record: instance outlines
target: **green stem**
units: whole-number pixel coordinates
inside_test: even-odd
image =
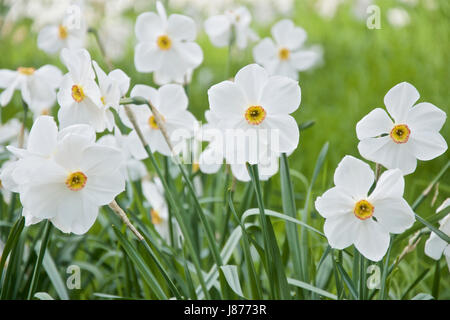
[[[49,239],[52,228],[52,223],[48,220],[47,219],[46,223],[42,242],[41,243],[39,252],[35,266],[33,272],[32,278],[27,297],[27,300],[31,300],[32,298],[37,285],[41,268],[43,259],[45,254]]]

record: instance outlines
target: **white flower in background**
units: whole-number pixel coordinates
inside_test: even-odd
[[[134,181],[138,180],[146,176],[147,172],[145,165],[140,161],[132,157],[130,150],[130,143],[134,143],[127,138],[127,136],[123,136],[117,126],[114,130],[114,134],[108,134],[101,137],[97,142],[99,145],[103,145],[113,147],[120,150],[123,158],[123,164],[121,169],[124,176],[128,178],[129,180]],[[140,141],[135,141],[135,143],[140,143]]]
[[[168,17],[162,4],[158,1],[156,6],[158,13],[152,12],[143,13],[137,17],[135,28],[138,43],[135,48],[135,54],[134,59],[136,68],[138,72],[154,72],[155,78],[166,82],[177,81],[183,78],[188,71],[197,67],[203,60],[203,54],[202,50],[198,44],[194,42],[197,33],[195,22],[189,17],[177,14],[173,14]]]
[[[415,171],[418,159],[424,161],[433,159],[444,153],[447,149],[447,144],[445,140],[439,133],[446,119],[446,113],[432,104],[425,101],[414,106],[420,96],[416,88],[407,82],[403,82],[390,89],[383,99],[389,115],[382,108],[376,108],[357,123],[356,130],[359,141],[358,148],[361,155],[368,160],[378,163],[389,169],[398,168],[406,175]]]
[[[353,8],[352,10],[355,17],[359,20],[365,20],[368,16],[367,10],[369,6],[373,5],[374,4],[374,0],[356,0],[353,6]]]
[[[142,97],[151,102],[158,112],[173,147],[183,143],[187,139],[192,137],[194,129],[197,123],[195,117],[187,110],[188,104],[188,99],[182,86],[177,84],[168,84],[159,88],[158,90],[146,85],[135,85],[130,94],[131,97]],[[172,155],[170,148],[150,109],[147,105],[130,105],[139,126],[152,152],[158,152],[164,155],[168,156]],[[148,157],[134,129],[129,135],[129,145],[130,151],[136,159],[143,159]],[[134,128],[125,113],[121,108],[119,114],[124,124],[130,128]]]
[[[13,118],[4,124],[0,124],[0,152],[4,152],[4,146],[7,144],[11,144],[17,146],[18,138],[22,125],[20,121],[15,118]]]
[[[14,162],[16,161],[12,160],[7,160],[1,165],[0,172],[0,192],[2,193],[2,197],[4,202],[9,205],[11,201],[12,190],[7,188],[3,185],[5,183],[2,179],[6,178],[7,180],[10,176],[10,172],[15,168]],[[7,186],[11,186],[12,184],[13,190],[15,185],[13,180],[11,185],[8,180],[6,183]]]
[[[232,10],[227,10],[224,14],[213,16],[207,19],[204,24],[205,30],[211,42],[218,47],[223,47],[231,44],[233,38],[238,48],[242,49],[246,48],[249,41],[254,41],[258,39],[257,35],[251,28],[250,30],[251,17],[250,13],[246,7],[240,7]]]
[[[109,118],[107,116],[106,109],[102,102],[102,94],[95,80],[95,75],[90,56],[87,50],[83,49],[71,50],[63,49],[61,53],[61,59],[67,67],[69,71],[63,78],[61,86],[57,96],[58,102],[60,106],[58,117],[61,127],[64,127],[75,124],[89,124],[98,132],[104,131],[109,122]]]
[[[85,37],[86,39],[87,28],[80,6],[76,5],[71,5],[66,11],[64,16],[58,24],[46,26],[38,34],[37,44],[40,49],[48,53],[57,53],[63,48],[75,49],[84,47]]]
[[[432,231],[429,238],[425,244],[425,254],[435,260],[438,260],[444,255],[446,259],[449,270],[450,272],[450,244],[448,243],[433,232]],[[440,225],[439,230],[446,234],[448,236],[450,236],[450,214],[448,214],[440,221]],[[450,198],[447,198],[441,206],[437,209],[437,213],[445,209],[450,206]]]
[[[371,187],[375,180],[374,173],[368,164],[351,156],[345,156],[336,169],[334,176],[335,186],[316,199],[315,204],[316,209],[325,219],[324,232],[331,247],[338,249],[343,249],[353,244],[362,255],[373,261],[380,261],[386,253],[390,242],[390,233],[401,233],[413,225],[415,220],[413,211],[403,198],[404,186],[404,179],[400,170],[396,169],[388,170],[381,175],[373,192],[368,194]]]
[[[99,35],[106,53],[107,51],[107,56],[113,60],[118,60],[123,58],[126,52],[128,45],[128,41],[133,32],[133,25],[130,20],[125,18],[120,15],[115,15],[113,16],[107,16],[101,23],[99,29]],[[113,6],[108,5],[105,7],[116,7],[116,2]]]
[[[327,19],[331,19],[334,17],[339,6],[344,3],[345,0],[319,0],[315,2],[315,7],[319,15]]]
[[[142,188],[143,194],[150,205],[151,206],[150,213],[151,220],[156,230],[165,241],[170,242],[169,215],[169,209],[166,201],[164,197],[164,191],[163,186],[159,178],[155,178],[153,182],[146,180],[142,180]],[[182,239],[181,231],[180,231],[178,223],[173,219],[173,224],[174,238],[178,241]]]
[[[230,164],[258,163],[258,157],[263,154],[269,154],[290,153],[296,149],[299,141],[299,129],[295,120],[290,114],[298,109],[301,98],[301,91],[297,82],[289,78],[280,76],[269,76],[264,68],[256,64],[251,64],[241,69],[236,75],[234,81],[224,81],[211,87],[208,91],[209,102],[212,115],[218,120],[217,126],[224,131],[225,151],[225,157]]]
[[[409,24],[411,19],[407,11],[402,8],[389,8],[387,12],[387,19],[390,24],[394,27],[399,28],[403,27]]]
[[[44,219],[49,219],[57,228],[66,233],[85,234],[95,222],[100,207],[113,201],[115,197],[125,189],[125,180],[123,175],[120,171],[122,164],[122,155],[118,149],[101,145],[95,143],[95,132],[89,125],[74,125],[59,131],[52,117],[41,116],[35,122],[30,132],[27,150],[8,147],[10,151],[20,158],[9,176],[15,182],[23,208],[23,214],[26,220],[26,225],[34,224]]]
[[[120,98],[125,95],[128,91],[130,82],[130,78],[120,69],[116,69],[112,71],[107,75],[99,66],[96,61],[93,61],[93,65],[97,76],[101,97],[100,100],[105,110],[106,128],[111,131],[113,128],[115,123],[114,120],[114,116],[112,112],[109,108],[111,108],[118,111],[119,106],[120,102]]]
[[[321,58],[321,51],[318,47],[308,48],[302,48],[307,36],[306,31],[300,27],[296,27],[291,20],[285,19],[275,24],[271,30],[272,36],[274,40],[270,38],[265,38],[253,48],[253,54],[255,61],[265,67],[270,74],[287,76],[295,80],[298,80],[298,72],[307,70],[314,66]]]
[[[6,88],[0,95],[0,102],[1,106],[6,106],[10,101],[15,90],[20,90],[22,98],[27,104],[31,111],[36,115],[48,113],[50,108],[56,102],[56,90],[60,85],[62,78],[62,73],[57,67],[50,65],[45,65],[37,69],[30,67],[19,67],[16,71],[12,70],[2,69],[0,71],[0,88]]]

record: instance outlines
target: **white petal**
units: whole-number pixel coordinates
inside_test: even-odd
[[[66,136],[71,135],[77,135],[84,136],[87,140],[90,143],[94,143],[96,138],[96,134],[94,129],[90,125],[82,124],[77,124],[65,128],[59,131],[57,138],[58,141],[62,141]]]
[[[56,67],[52,65],[45,65],[36,70],[36,71],[34,75],[41,80],[42,80],[48,85],[52,88],[55,89],[59,87],[61,83],[63,75],[59,68]]]
[[[412,132],[417,130],[422,131],[439,131],[445,123],[447,117],[445,112],[430,103],[424,102],[416,105],[409,111],[406,122]]]
[[[300,50],[295,52],[291,52],[289,61],[291,65],[295,67],[298,71],[303,71],[307,70],[311,68],[319,61],[321,57],[321,53],[319,50],[315,49],[303,49],[305,50]]]
[[[38,154],[44,157],[50,156],[53,152],[56,146],[58,129],[53,117],[47,116],[40,116],[36,120],[31,129],[27,144],[27,150],[33,153]]]
[[[63,42],[59,39],[58,32],[58,27],[56,26],[46,26],[39,32],[37,42],[38,48],[48,53],[53,53],[58,52],[61,48],[63,44]]]
[[[324,233],[326,236],[331,247],[338,249],[343,249],[349,246],[354,243],[357,237],[358,226],[360,222],[353,214],[343,214],[330,218],[326,218],[324,226]]]
[[[407,118],[409,112],[414,104],[420,97],[419,93],[415,87],[410,84],[406,82],[402,82],[390,89],[384,98],[384,102],[386,107],[390,114],[394,119],[396,123],[400,123],[404,122]]]
[[[98,205],[105,205],[111,203],[115,197],[125,190],[125,180],[123,174],[118,170],[114,170],[116,171],[111,171],[106,174],[88,176],[85,188],[83,189],[84,195],[89,198],[91,203]]]
[[[224,81],[211,87],[208,91],[208,96],[209,100],[210,108],[214,114],[216,114],[219,119],[232,117],[240,119],[243,117],[247,103],[246,99],[241,89],[234,83],[230,81]]]
[[[73,134],[70,135],[66,135],[58,144],[53,156],[54,160],[58,164],[69,172],[74,172],[80,170],[84,150],[92,143],[87,136]]]
[[[251,178],[248,172],[247,168],[245,164],[238,164],[234,163],[232,164],[231,165],[231,170],[234,177],[238,180],[243,182],[247,182],[251,180]]]
[[[208,147],[207,149],[200,154],[199,161],[199,167],[202,173],[211,174],[218,172],[221,167],[223,163],[223,154],[214,148],[212,147]]]
[[[287,19],[284,19],[275,24],[272,28],[271,31],[273,37],[279,46],[282,46],[287,48],[293,50],[301,46],[305,41],[307,36],[305,31],[301,28],[295,27],[292,21]]]
[[[371,194],[369,198],[374,201],[377,199],[381,199],[389,197],[399,197],[397,198],[403,197],[404,187],[404,179],[401,170],[397,169],[390,169],[382,173],[379,179],[375,188]]]
[[[267,73],[265,69],[260,66],[256,64],[251,64],[246,66],[239,70],[235,77],[235,83],[241,88],[244,93],[246,97],[248,106],[253,105],[259,105],[260,99],[267,82],[269,78]]]
[[[297,123],[293,117],[289,115],[276,114],[274,115],[267,116],[263,123],[267,127],[271,130],[278,130],[278,138],[279,136],[278,146],[272,143],[271,144],[271,151],[278,153],[290,153],[296,149],[298,145],[300,132]],[[272,132],[268,132],[269,136]]]
[[[214,16],[207,19],[204,24],[205,30],[211,41],[215,46],[219,47],[223,47],[229,45],[231,30],[231,26],[229,20],[226,16],[222,15]]]
[[[357,200],[366,197],[367,194],[374,181],[374,173],[368,164],[358,159],[351,156],[345,156],[341,161],[338,166],[335,172],[334,177],[334,181],[335,185],[343,189]]]
[[[182,76],[185,75],[189,69],[195,68],[201,64],[203,60],[203,52],[201,48],[197,43],[193,42],[181,42],[174,45],[174,51],[178,52],[179,57],[176,59],[182,59],[186,65],[182,70],[176,72]]]
[[[160,16],[153,12],[146,12],[139,15],[136,20],[135,30],[136,36],[139,42],[152,42],[156,41],[157,36],[164,32],[163,27],[163,22]]]
[[[15,90],[20,86],[20,77],[16,77],[10,84],[0,95],[0,105],[2,106],[6,106],[10,101],[13,95]]]
[[[148,156],[142,144],[142,143],[137,135],[136,131],[132,130],[126,139],[127,147],[133,157],[139,160],[141,160],[147,158]]]
[[[448,147],[446,142],[444,138],[438,132],[434,131],[411,131],[408,143],[411,146],[412,152],[416,158],[423,161],[427,161],[435,158],[441,155],[446,151]]]
[[[358,224],[358,236],[356,237],[355,246],[362,255],[368,259],[374,261],[379,261],[383,258],[387,251],[389,246],[390,240],[390,236],[387,230],[383,229],[383,227],[378,223],[370,219],[362,221]]]
[[[399,144],[394,143],[388,135],[380,138],[371,138],[363,139],[358,145],[358,150],[363,157],[374,162],[379,163],[388,169],[392,169],[399,168],[405,176],[415,171],[417,164],[416,158],[412,152],[411,143]]]
[[[355,201],[350,195],[345,192],[345,190],[339,187],[333,187],[327,191],[321,196],[316,199],[315,203],[315,207],[319,214],[325,218],[330,218],[341,215],[346,214],[353,214],[354,207]]]
[[[406,201],[402,198],[390,197],[374,200],[372,203],[374,207],[374,216],[381,225],[388,231],[392,233],[401,233],[411,227],[415,221],[414,213],[411,208]]]
[[[441,257],[445,249],[448,245],[446,242],[434,233],[432,232],[428,240],[426,241],[424,249],[426,255],[430,257],[435,260],[439,260]]]
[[[280,76],[273,76],[268,79],[263,89],[260,100],[263,107],[267,112],[275,114],[289,114],[298,109],[301,101],[301,90],[298,82],[288,78]]]
[[[194,41],[196,37],[196,26],[194,21],[192,18],[182,15],[177,14],[173,14],[169,16],[167,24],[167,31],[168,35],[175,38],[179,40]]]
[[[172,115],[176,116],[180,112],[187,109],[188,103],[188,99],[183,87],[178,84],[168,84],[163,86],[159,89],[160,101],[158,105],[158,111],[164,115],[169,117]]]
[[[130,77],[128,77],[125,73],[125,72],[120,69],[116,69],[112,71],[111,71],[108,76],[112,79],[118,84],[120,91],[121,96],[125,96],[128,91],[130,84]]]
[[[272,60],[277,59],[276,53],[277,55],[277,53],[275,45],[272,39],[268,38],[264,38],[263,40],[256,45],[253,49],[253,56],[256,62],[263,65],[269,61]]]
[[[137,72],[152,72],[159,69],[161,66],[164,55],[163,51],[158,49],[157,45],[154,43],[138,43],[135,48],[134,61]]]
[[[123,160],[120,150],[110,147],[98,145],[93,145],[95,146],[90,146],[85,149],[82,155],[83,156],[81,166],[81,168],[88,177],[92,175],[98,176],[101,175],[107,175],[112,172],[119,170],[122,164]]]
[[[0,88],[5,88],[9,87],[14,80],[18,75],[18,72],[16,71],[4,69],[0,69]]]
[[[367,138],[376,137],[382,134],[389,134],[393,126],[393,122],[392,121],[384,110],[380,108],[377,108],[373,110],[359,121],[356,126],[356,130],[358,139],[361,140]]]

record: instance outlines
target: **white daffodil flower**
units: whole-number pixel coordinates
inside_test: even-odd
[[[280,76],[269,76],[264,68],[256,64],[252,64],[241,69],[236,75],[234,81],[224,81],[211,87],[208,91],[210,108],[214,117],[218,119],[217,126],[224,132],[225,158],[229,164],[259,163],[258,156],[263,155],[279,154],[284,152],[290,153],[296,149],[299,141],[299,129],[295,120],[291,115],[299,106],[301,98],[301,91],[297,82],[289,78]]]
[[[254,41],[258,39],[258,35],[250,28],[251,19],[251,15],[247,8],[242,6],[236,9],[228,10],[223,13],[225,14],[213,16],[207,19],[204,24],[205,30],[212,44],[217,47],[223,47],[231,44],[232,39],[234,39],[238,48],[243,49],[247,47],[249,41]]]
[[[5,150],[4,146],[8,144],[13,144],[11,145],[17,146],[18,141],[18,137],[22,126],[21,122],[17,119],[16,118],[12,118],[7,122],[3,124],[0,124],[0,152],[3,152]]]
[[[450,272],[450,244],[448,243],[433,232],[432,232],[429,238],[425,244],[425,254],[434,260],[438,260],[444,255],[446,259],[449,270]],[[450,236],[450,213],[440,221],[440,225],[439,230],[446,234],[446,235]],[[441,206],[437,210],[437,214],[441,211],[450,206],[450,198],[447,198]]]
[[[100,207],[113,201],[115,197],[125,189],[125,180],[123,175],[120,171],[122,164],[122,156],[120,150],[95,143],[95,132],[89,125],[74,125],[59,131],[52,117],[41,116],[34,123],[30,133],[27,149],[21,149],[8,147],[19,159],[8,173],[2,172],[1,178],[5,176],[13,181],[15,191],[19,192],[27,225],[33,224],[48,218],[57,228],[66,233],[85,234],[95,222]]]
[[[38,48],[46,52],[51,54],[59,52],[62,48],[76,49],[81,48],[84,46],[87,30],[85,21],[83,15],[79,6],[73,7],[79,10],[68,10],[62,20],[59,24],[51,25],[45,27],[39,32],[37,42]]]
[[[168,17],[162,4],[158,1],[156,6],[158,14],[154,12],[147,12],[139,15],[136,22],[135,29],[138,42],[135,48],[135,54],[134,59],[136,68],[138,72],[154,72],[154,76],[160,84],[176,81],[183,79],[188,71],[193,69],[200,65],[203,60],[203,54],[202,50],[198,44],[194,42],[197,34],[196,27],[194,20],[189,17],[177,14],[173,14]]]
[[[139,180],[148,174],[145,165],[140,161],[134,158],[129,150],[130,147],[128,138],[120,133],[119,129],[116,127],[114,130],[114,134],[108,134],[101,137],[97,142],[99,145],[103,145],[113,147],[120,150],[123,158],[123,164],[121,170],[123,174],[128,180],[133,181]],[[135,142],[140,144],[140,141]]]
[[[142,188],[143,194],[150,205],[151,206],[150,213],[151,220],[156,230],[164,240],[168,242],[170,241],[169,218],[169,209],[166,201],[164,197],[164,190],[161,182],[159,178],[155,178],[153,182],[146,180],[142,180]],[[174,236],[177,241],[182,241],[182,235],[178,223],[173,219],[173,226]]]
[[[403,82],[393,87],[384,97],[384,102],[389,114],[380,108],[376,108],[357,123],[356,130],[359,141],[358,147],[360,154],[365,158],[380,164],[389,169],[399,168],[405,176],[415,171],[417,164],[417,160],[426,161],[436,158],[447,150],[447,143],[439,132],[446,120],[446,113],[432,104],[425,101],[414,106],[420,96],[416,88],[407,82]]]
[[[100,68],[96,61],[92,61],[97,76],[101,97],[100,99],[104,109],[105,109],[106,127],[108,130],[112,131],[115,123],[114,120],[114,116],[112,112],[109,108],[113,108],[117,112],[120,104],[120,98],[125,95],[128,91],[130,82],[130,78],[123,71],[119,69],[112,70],[108,75]]]
[[[135,85],[130,94],[131,97],[139,96],[151,102],[158,112],[161,120],[173,147],[180,151],[176,146],[184,144],[186,139],[191,138],[197,122],[194,116],[187,110],[188,104],[188,99],[182,86],[177,84],[168,84],[159,88],[158,90],[146,85]],[[155,118],[150,109],[147,105],[130,105],[139,126],[152,152],[158,152],[164,155],[169,156],[173,154]],[[140,160],[148,157],[134,129],[128,136],[130,151],[135,158]],[[119,113],[123,123],[130,128],[134,128],[122,108]]]
[[[62,73],[57,67],[50,65],[45,65],[37,69],[30,67],[19,67],[16,71],[12,70],[2,69],[0,71],[0,88],[6,88],[0,95],[0,102],[1,106],[6,106],[10,101],[16,89],[21,91],[22,98],[35,115],[48,114],[50,109],[56,100],[56,90],[60,85],[62,78]]]
[[[92,65],[91,59],[88,51],[84,49],[70,50],[64,48],[61,52],[61,59],[67,67],[69,71],[63,78],[61,86],[57,96],[60,107],[58,114],[58,119],[62,128],[75,124],[87,124],[92,126],[98,132],[104,131],[110,120],[107,116],[106,109],[102,102],[102,94],[95,80],[95,74]]]
[[[374,189],[369,195],[369,191],[375,180],[374,174],[369,165],[351,156],[345,156],[336,169],[334,176],[335,186],[316,199],[315,206],[320,215],[325,217],[324,232],[331,247],[338,249],[343,249],[353,244],[362,255],[373,261],[380,261],[386,253],[390,242],[390,233],[401,233],[413,225],[415,220],[413,211],[403,197],[404,187],[404,179],[400,170],[396,169],[387,170],[380,177]]]
[[[296,27],[291,20],[285,19],[275,24],[271,30],[272,36],[274,40],[270,38],[265,38],[253,48],[253,56],[256,62],[264,66],[269,73],[273,75],[281,75],[289,77],[295,80],[298,80],[298,72],[307,70],[314,66],[321,58],[321,51],[318,47],[306,48],[302,48],[307,36],[306,31],[300,27]]]

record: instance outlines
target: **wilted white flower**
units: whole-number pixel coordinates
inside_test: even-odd
[[[60,84],[62,79],[62,73],[57,67],[50,65],[45,65],[37,69],[30,67],[19,67],[16,71],[12,70],[2,69],[0,71],[0,88],[6,88],[0,95],[0,104],[5,107],[10,101],[15,90],[20,90],[22,98],[35,115],[39,115],[43,113],[48,113],[50,108],[56,102],[56,90]]]
[[[64,16],[59,24],[51,25],[45,27],[39,32],[37,42],[39,48],[48,53],[54,53],[58,52],[63,48],[75,49],[84,47],[84,45],[87,29],[86,25],[80,6],[76,5],[72,5],[66,11]]]
[[[209,102],[212,114],[217,121],[217,126],[224,132],[225,158],[229,164],[261,163],[258,159],[261,155],[266,155],[266,158],[273,154],[290,153],[296,149],[299,141],[299,129],[295,120],[290,114],[298,108],[301,98],[301,91],[297,82],[289,78],[280,76],[269,76],[264,68],[256,64],[252,64],[241,69],[236,75],[234,81],[224,81],[211,87],[208,91]]]
[[[87,124],[92,126],[98,132],[104,131],[110,121],[106,112],[107,108],[103,105],[102,98],[102,94],[95,80],[95,74],[92,65],[91,59],[88,51],[84,49],[71,50],[63,49],[61,53],[61,58],[69,71],[63,78],[61,86],[57,96],[60,107],[58,114],[58,119],[62,128],[74,124]]]
[[[435,260],[438,260],[444,255],[446,259],[449,270],[450,272],[450,244],[448,243],[433,232],[432,232],[429,238],[425,244],[425,254]],[[440,221],[440,225],[439,230],[446,234],[448,236],[450,236],[450,214],[449,214]],[[437,209],[437,213],[441,212],[441,211],[450,206],[450,198],[447,198],[441,206]]]
[[[375,109],[358,122],[356,130],[359,141],[358,148],[361,155],[365,158],[380,164],[389,169],[400,168],[405,175],[415,171],[418,159],[424,161],[433,159],[444,153],[447,149],[447,144],[445,140],[439,133],[446,119],[446,113],[432,104],[425,101],[414,106],[420,96],[416,88],[407,82],[403,82],[391,88],[383,99],[389,115],[381,108]]]
[[[151,102],[158,112],[165,129],[173,147],[184,142],[188,138],[192,137],[196,122],[195,117],[187,110],[188,104],[188,99],[182,86],[177,84],[168,84],[159,88],[158,90],[146,85],[135,85],[130,94],[131,97],[142,97]],[[169,146],[150,109],[147,105],[130,105],[140,128],[152,152],[158,152],[164,155],[168,156],[172,155],[172,151]],[[141,159],[148,157],[134,129],[129,136],[129,143],[130,151],[136,159]],[[119,113],[124,124],[130,128],[134,128],[122,108]]]
[[[224,15],[219,15],[213,16],[207,19],[204,24],[205,30],[211,42],[218,47],[223,47],[231,44],[231,41],[234,39],[238,48],[242,49],[246,48],[249,41],[254,41],[258,39],[257,35],[251,28],[250,30],[251,16],[247,8],[241,6],[240,8],[225,11]]]
[[[296,27],[291,20],[285,19],[275,24],[271,30],[272,36],[274,40],[270,38],[265,38],[253,48],[253,54],[255,61],[265,67],[270,74],[287,76],[295,80],[298,80],[298,72],[307,70],[314,66],[321,58],[321,51],[317,48],[302,48],[307,36],[306,31],[300,27]]]
[[[413,225],[415,220],[413,211],[403,198],[404,186],[404,179],[400,170],[394,169],[385,171],[379,179],[374,190],[369,195],[369,191],[375,180],[374,174],[369,165],[351,156],[345,156],[336,169],[334,176],[335,186],[316,199],[315,204],[316,209],[325,219],[324,232],[331,247],[339,249],[343,249],[353,244],[363,256],[373,261],[380,261],[386,253],[390,242],[390,233],[401,233]]]
[[[390,24],[395,27],[400,28],[405,26],[409,24],[410,22],[410,17],[407,11],[401,8],[389,8],[387,12],[387,18]]]
[[[44,219],[48,219],[60,230],[67,233],[83,234],[87,232],[96,220],[100,206],[108,204],[125,189],[125,180],[120,170],[122,163],[122,155],[118,149],[100,145],[95,143],[95,132],[89,125],[74,125],[59,131],[52,117],[40,116],[34,123],[30,133],[27,149],[8,147],[11,152],[19,158],[8,173],[2,172],[1,177],[11,180],[12,191],[19,192],[27,225],[36,223]]]
[[[135,48],[135,53],[134,60],[137,71],[142,72],[154,72],[155,79],[161,84],[170,82],[183,80],[188,71],[197,67],[203,60],[203,53],[199,45],[194,42],[197,33],[195,22],[190,18],[186,16],[177,14],[173,14],[168,17],[162,4],[158,0],[157,5],[158,14],[151,12],[147,12],[138,16],[135,27],[138,43]]]

